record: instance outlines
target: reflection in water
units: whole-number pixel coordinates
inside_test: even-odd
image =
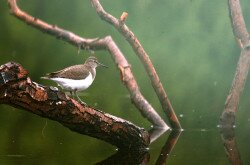
[[[123,165],[131,165],[144,164],[148,164],[150,157],[150,156],[147,150],[141,151],[135,151],[119,150],[117,153],[100,162],[96,163],[98,165],[118,165],[116,164]]]
[[[154,128],[150,130],[149,129],[150,140],[150,144],[156,140],[157,139],[168,130],[164,129],[160,129]]]
[[[173,149],[178,140],[179,136],[181,135],[181,131],[172,131],[169,136],[164,146],[163,147],[159,156],[156,163],[157,165],[161,165],[165,164],[168,157],[170,153]]]
[[[150,156],[150,155],[147,149],[143,150],[137,151],[135,151],[120,150],[115,154],[100,162],[99,162],[95,164],[102,165],[113,165],[120,164],[118,165],[125,164],[133,165],[136,164],[143,164],[141,165],[149,164]],[[178,140],[179,137],[181,133],[181,131],[172,131],[169,136],[165,144],[162,148],[161,152],[156,163],[158,165],[166,164],[165,163],[170,153],[173,149]],[[161,136],[165,131],[164,131],[161,129],[153,129],[149,131],[151,138],[151,142],[155,140]]]
[[[241,159],[239,150],[238,150],[236,142],[235,133],[234,127],[226,127],[222,125],[221,126],[220,130],[221,136],[226,153],[227,157],[228,157],[229,161],[232,165],[239,165],[243,164]]]

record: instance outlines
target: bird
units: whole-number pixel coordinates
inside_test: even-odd
[[[73,97],[72,92],[82,104],[86,105],[86,103],[81,100],[77,94],[77,92],[85,90],[92,84],[96,76],[96,69],[99,65],[100,66],[107,68],[107,66],[99,62],[97,58],[95,56],[91,56],[87,58],[87,60],[83,63],[85,64],[80,64],[67,67],[61,70],[49,73],[48,73],[44,76],[40,78],[44,79],[48,79],[51,80],[55,82],[63,89],[70,92],[71,96]]]

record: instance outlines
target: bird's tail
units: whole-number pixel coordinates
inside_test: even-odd
[[[48,73],[44,76],[40,78],[43,79],[50,79],[56,77],[54,76],[58,74],[58,72],[51,72],[53,73]]]

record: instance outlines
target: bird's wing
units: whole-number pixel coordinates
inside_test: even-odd
[[[89,72],[85,67],[84,69],[83,65],[77,65],[69,67],[68,67],[64,69],[54,72],[46,74],[46,77],[49,78],[54,78],[58,77],[63,78],[78,79],[82,79],[86,78],[89,74]]]

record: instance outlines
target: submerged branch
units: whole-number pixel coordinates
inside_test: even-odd
[[[108,50],[112,56],[121,74],[121,79],[124,84],[127,88],[130,94],[132,101],[142,114],[145,117],[156,127],[160,127],[167,130],[169,128],[166,124],[158,114],[143,96],[140,91],[136,81],[134,77],[130,66],[123,54],[110,36],[107,36],[103,38],[86,39],[76,35],[73,33],[60,28],[56,26],[51,25],[43,21],[33,17],[19,9],[16,3],[16,0],[8,0],[8,1],[12,14],[22,21],[40,30],[65,41],[79,48],[84,49],[99,50],[101,49]]]
[[[73,131],[99,139],[103,140],[122,149],[145,149],[149,144],[150,140],[148,132],[123,119],[116,117],[90,107],[79,104],[78,102],[70,98],[62,92],[51,88],[40,85],[34,82],[27,76],[28,72],[19,64],[11,62],[4,65],[0,66],[0,104],[6,104],[23,109],[36,115],[54,120],[58,122]]]

